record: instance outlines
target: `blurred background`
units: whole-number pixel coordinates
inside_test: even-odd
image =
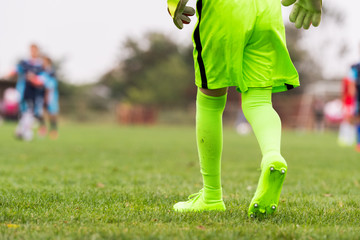
[[[0,0],[0,239],[55,239],[99,239],[325,239],[359,239],[360,179],[360,120],[357,126],[358,143],[355,147],[356,131],[353,120],[354,95],[349,94],[348,119],[344,113],[344,89],[355,82],[347,81],[351,66],[360,61],[359,0],[324,0],[324,14],[320,27],[307,30],[297,30],[288,20],[291,8],[282,8],[290,55],[300,75],[301,86],[293,90],[273,95],[273,104],[280,116],[285,130],[282,136],[282,153],[289,163],[289,173],[282,192],[281,208],[278,214],[264,222],[247,220],[247,210],[257,185],[261,155],[256,139],[240,108],[240,94],[230,88],[224,116],[224,149],[222,170],[223,174],[224,198],[229,210],[225,213],[180,215],[171,210],[174,203],[185,198],[203,186],[198,164],[195,131],[195,87],[191,37],[196,21],[194,16],[191,24],[180,31],[174,25],[168,13],[166,0]],[[15,90],[19,77],[19,64],[30,59],[30,46],[35,43],[41,52],[52,60],[54,69],[38,76],[25,76],[35,83],[42,77],[58,81],[56,87],[45,84],[45,89],[59,89],[60,112],[45,118],[46,126],[44,132],[31,114],[18,115],[22,106],[18,102],[20,94]],[[58,119],[59,136],[55,127],[46,132]],[[354,146],[357,152],[339,146]],[[189,4],[194,7],[196,0],[190,0]]]
[[[122,125],[145,124],[193,124],[194,120],[196,88],[194,84],[194,76],[191,35],[197,18],[192,18],[193,22],[180,32],[173,24],[166,10],[166,1],[84,0],[73,1],[69,0],[2,0],[0,6],[0,98],[3,103],[5,89],[15,86],[16,78],[8,79],[1,78],[13,70],[19,61],[29,56],[28,49],[30,44],[35,43],[40,47],[41,51],[52,58],[56,68],[56,75],[59,82],[60,108],[60,121],[101,122],[115,122]],[[338,105],[332,101],[342,98],[342,79],[348,74],[351,65],[359,60],[360,32],[358,28],[358,11],[360,4],[358,0],[347,0],[346,3],[333,0],[326,0],[324,4],[324,14],[320,28],[312,28],[308,31],[295,29],[288,19],[290,9],[283,8],[284,21],[286,25],[287,43],[293,61],[300,74],[301,87],[285,93],[275,94],[273,98],[274,106],[279,113],[285,127],[311,130],[327,128],[336,129],[340,120],[337,117]],[[239,112],[239,94],[231,88],[224,118],[226,124],[235,125],[242,121]],[[322,111],[328,102],[332,102],[328,116]],[[189,0],[190,5],[195,6],[195,0]],[[9,118],[3,110],[2,114],[5,119]]]

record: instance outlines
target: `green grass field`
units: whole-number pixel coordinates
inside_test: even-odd
[[[360,239],[360,154],[350,149],[337,147],[335,133],[317,134],[300,134],[293,132],[285,132],[283,138],[283,155],[287,159],[289,168],[278,210],[275,215],[263,220],[252,220],[247,218],[247,209],[257,183],[261,156],[254,136],[239,136],[230,127],[224,130],[223,176],[224,200],[228,210],[222,213],[176,213],[171,210],[175,202],[186,199],[189,194],[196,192],[202,187],[196,151],[194,127],[121,127],[113,125],[69,125],[62,126],[59,140],[38,139],[32,142],[19,142],[12,137],[14,125],[0,125],[0,190],[0,239]]]

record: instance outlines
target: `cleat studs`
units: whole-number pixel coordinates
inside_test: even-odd
[[[276,206],[274,205],[270,208],[272,208],[272,210],[276,210]]]
[[[283,168],[281,171],[282,174],[285,174],[285,170]]]
[[[254,205],[255,208],[258,208],[258,204],[256,202]]]
[[[270,171],[272,172],[276,169],[274,167],[270,167]]]

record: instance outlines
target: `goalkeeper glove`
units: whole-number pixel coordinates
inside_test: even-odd
[[[287,6],[289,6],[295,3],[295,4],[290,15],[290,21],[294,23],[295,23],[296,28],[300,28],[303,27],[304,29],[308,29],[312,25],[311,24],[315,27],[319,26],[321,20],[322,6],[322,0],[282,0],[282,5]]]
[[[179,29],[183,29],[183,24],[188,24],[192,21],[191,20],[188,16],[193,16],[195,13],[195,9],[191,7],[186,6],[188,0],[169,0],[167,1],[168,5],[168,10],[170,14],[173,19],[174,23]]]

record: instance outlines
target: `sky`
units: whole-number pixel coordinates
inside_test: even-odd
[[[79,84],[93,82],[115,65],[121,53],[121,47],[127,37],[133,37],[142,38],[145,32],[154,31],[166,33],[180,43],[191,44],[191,35],[196,19],[183,30],[179,31],[173,24],[167,12],[166,0],[49,0],[0,0],[0,76],[3,76],[13,70],[17,60],[28,57],[28,45],[34,42],[40,46],[43,52],[56,60],[64,60],[62,71],[70,82]],[[360,41],[360,31],[356,31],[360,18],[357,14],[360,8],[360,0],[326,0],[323,4],[329,4],[343,12],[346,17],[345,25],[341,26],[331,23],[323,23],[320,28],[313,28],[305,33],[302,47],[308,49],[315,59],[325,66],[325,76],[343,76],[348,70],[349,64],[360,59],[360,50],[358,50]],[[344,42],[350,50],[342,59],[336,58],[339,44]],[[284,22],[288,21],[289,8],[283,8]],[[189,4],[195,7],[195,0],[190,0]]]

